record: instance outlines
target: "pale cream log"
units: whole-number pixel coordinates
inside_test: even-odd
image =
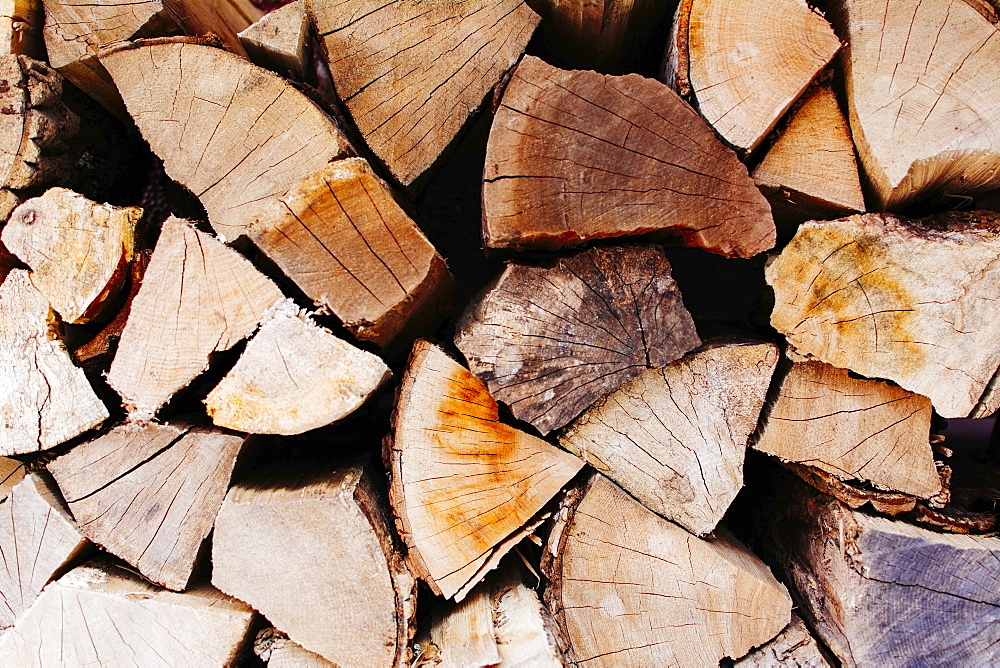
[[[399,182],[408,186],[434,163],[491,90],[520,58],[540,19],[523,0],[439,0],[429,3],[418,0],[390,0],[374,7],[366,0],[306,0],[307,7],[323,45],[337,92],[369,146]]]
[[[335,124],[316,104],[280,77],[236,55],[213,47],[181,40],[157,40],[103,53],[100,60],[112,77],[133,119],[154,152],[162,159],[166,173],[200,199],[216,232],[230,241],[237,239],[255,219],[293,186],[331,161],[354,153],[347,140]]]
[[[723,657],[738,658],[777,635],[790,621],[792,602],[784,586],[779,583],[764,564],[727,533],[702,540],[647,509],[603,476],[595,474],[584,488],[582,499],[574,506],[568,503],[561,511],[545,549],[542,566],[550,583],[544,595],[569,643],[568,658],[570,665],[605,666],[715,666]]]
[[[271,627],[262,630],[257,636],[254,642],[254,653],[270,668],[337,668],[335,664],[314,653],[307,650],[288,638],[287,634]]]
[[[42,33],[42,26],[43,20],[41,0],[0,0],[0,54],[8,54],[25,55],[38,59],[44,58],[44,43]]]
[[[301,81],[308,81],[312,76],[312,54],[309,43],[310,25],[306,11],[305,0],[297,0],[270,12],[252,25],[239,33],[238,38],[252,61],[277,73]]]
[[[457,603],[439,602],[432,613],[427,638],[418,640],[421,652],[419,666],[446,668],[487,668],[500,665],[501,659],[494,632],[493,615],[493,603],[489,587],[486,582],[482,582],[471,590],[465,599]]]
[[[830,222],[807,222],[766,270],[767,281],[776,291],[771,323],[800,352],[868,377],[891,379],[904,388],[929,397],[938,413],[947,418],[990,414],[997,408],[1000,398],[989,389],[1000,365],[1000,322],[996,308],[1000,285],[1000,215],[989,212],[954,212],[914,221],[887,214],[867,214]]]
[[[782,380],[777,397],[755,448],[783,459],[819,468],[842,479],[870,482],[879,488],[893,490],[926,499],[941,492],[941,485],[929,440],[932,409],[929,399],[885,382],[852,377],[848,371],[819,362],[795,363]]]
[[[779,356],[777,347],[770,343],[711,345],[660,369],[649,369],[593,405],[560,436],[560,444],[613,480],[651,510],[678,523],[698,536],[714,530],[743,484],[743,463],[748,438],[755,430]]]
[[[207,367],[210,353],[230,348],[253,331],[267,309],[284,297],[277,286],[262,274],[246,259],[214,238],[198,230],[186,221],[171,216],[164,224],[140,289],[134,300],[107,378],[110,385],[121,395],[132,419],[150,420],[159,408]]]
[[[735,662],[734,668],[777,668],[783,666],[792,666],[796,668],[832,668],[832,664],[827,658],[819,644],[800,617],[793,612],[791,623],[774,639]]]
[[[47,465],[82,531],[92,540],[131,564],[149,580],[173,590],[183,590],[189,586],[198,561],[199,552],[212,527],[227,490],[237,458],[246,437],[184,426],[127,424],[113,428],[109,433],[77,446]]]
[[[560,646],[563,640],[558,637],[558,627],[550,612],[542,605],[536,588],[527,586],[521,569],[509,563],[488,576],[486,581],[490,587],[492,596],[494,633],[501,659],[501,664],[507,668],[559,668],[565,664]]]
[[[831,19],[840,24],[846,44],[843,58],[849,117],[858,153],[872,187],[876,210],[898,209],[918,198],[946,193],[973,193],[1000,187],[1000,81],[994,74],[994,65],[1000,57],[1000,29],[970,3],[947,0],[838,0],[831,4]]]
[[[376,469],[358,462],[335,469],[320,465],[258,472],[235,485],[229,492],[217,519],[213,540],[213,584],[221,590],[249,603],[297,644],[340,666],[406,667],[416,601],[415,582],[403,564],[401,553],[393,538],[382,494],[375,488]]]
[[[14,268],[0,286],[0,372],[0,455],[22,454],[51,448],[102,424],[109,415],[106,407],[95,394],[83,371],[74,366],[62,342],[55,338],[55,317],[46,299],[31,283],[28,271]]]
[[[230,598],[203,583],[184,593],[171,592],[151,585],[129,570],[104,559],[92,561],[71,571],[47,587],[37,601],[13,628],[0,637],[0,664],[7,666],[137,666],[163,668],[174,666],[231,666],[240,654],[249,634],[254,617],[253,611],[243,603]]]
[[[132,260],[135,244],[135,227],[142,215],[142,209],[135,207],[121,208],[94,202],[70,190],[58,187],[49,189],[43,196],[28,200],[15,209],[2,232],[3,244],[32,269],[31,281],[44,294],[52,307],[65,323],[82,324],[99,315],[114,299],[128,274],[128,265]]]
[[[536,437],[499,422],[498,406],[484,384],[435,345],[421,339],[416,343],[403,379],[393,423],[393,434],[386,453],[392,472],[390,498],[399,529],[409,549],[407,558],[412,571],[438,595],[459,600],[539,521],[535,518],[544,505],[584,466],[583,461]]]

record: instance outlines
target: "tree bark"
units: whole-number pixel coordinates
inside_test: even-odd
[[[786,666],[797,668],[832,668],[833,664],[828,660],[821,647],[799,616],[793,612],[791,623],[774,639],[753,651],[735,663],[733,668],[775,668]]]

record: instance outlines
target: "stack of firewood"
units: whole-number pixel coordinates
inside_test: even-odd
[[[450,666],[985,665],[1000,661],[1000,473],[978,452],[958,450],[940,434],[943,419],[989,417],[1000,407],[1000,223],[987,198],[1000,188],[1000,17],[986,0],[497,0],[296,0],[268,13],[246,0],[9,0],[0,19],[0,629],[0,666]]]

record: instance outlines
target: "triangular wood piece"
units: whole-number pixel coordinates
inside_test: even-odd
[[[0,457],[0,500],[7,498],[14,487],[23,480],[26,474],[26,470],[24,464],[16,459],[5,457]]]
[[[540,20],[524,0],[439,0],[429,3],[418,0],[391,0],[373,8],[366,0],[337,0],[330,2],[306,1],[327,57],[335,88],[369,146],[399,182],[408,186],[436,160],[502,77],[517,62]]]
[[[62,342],[54,338],[55,317],[45,297],[32,285],[27,270],[13,269],[0,286],[0,412],[0,455],[20,454],[51,448],[77,436],[101,424],[109,415],[106,407],[95,394],[83,371],[73,364]]]
[[[229,485],[230,478],[245,437],[193,428],[151,424],[146,426],[127,425],[116,427],[107,434],[77,446],[48,465],[82,531],[92,540],[134,566],[149,580],[175,590],[185,589],[190,582],[203,541],[210,532]]]
[[[649,369],[596,403],[575,421],[561,437],[559,443],[616,482],[651,510],[678,523],[696,535],[704,535],[714,529],[743,485],[743,463],[748,437],[755,430],[778,359],[777,347],[769,343],[710,346],[660,369]]]
[[[1000,187],[1000,80],[995,75],[995,65],[1000,59],[1000,28],[985,17],[971,3],[946,0],[836,0],[831,17],[840,24],[846,43],[843,59],[849,116],[858,153],[872,187],[876,210],[897,209],[921,197],[939,194],[976,192]]]
[[[393,439],[387,456],[392,467],[391,501],[401,533],[409,548],[408,559],[411,569],[439,595],[460,600],[522,536],[522,529],[582,467],[584,462],[542,440],[499,422],[497,405],[482,382],[437,347],[423,340],[416,342],[401,388],[393,426]]]
[[[775,230],[769,206],[733,152],[719,141],[701,118],[664,84],[635,75],[612,77],[589,71],[565,71],[553,67],[536,58],[527,56],[515,71],[505,91],[491,130],[484,172],[484,241],[488,247],[556,248],[593,239],[655,232],[683,237],[687,244],[727,256],[750,257],[773,247]]]
[[[564,508],[550,535],[542,565],[551,584],[545,590],[546,599],[570,645],[568,658],[572,665],[602,666],[715,666],[723,657],[739,657],[777,635],[790,622],[791,600],[784,586],[776,580],[765,564],[727,534],[703,541],[650,511],[598,473],[590,480],[576,509]]]
[[[798,666],[804,668],[833,668],[833,665],[827,657],[824,650],[799,616],[792,612],[792,622],[775,638],[734,663],[734,668],[776,668],[780,666]]]
[[[253,62],[284,76],[305,82],[315,77],[312,72],[313,65],[310,44],[310,24],[308,19],[304,0],[296,0],[270,12],[238,35],[240,41]]]
[[[255,655],[270,668],[338,668],[335,664],[312,652],[291,640],[286,634],[270,626],[260,631],[255,638],[253,650]]]
[[[532,424],[544,434],[566,424],[599,398],[641,373],[643,368],[661,368],[701,344],[690,315],[685,308],[664,252],[655,246],[594,248],[563,259],[551,267],[511,264],[479,302],[469,307],[458,327],[455,340],[474,373],[485,381],[494,397],[509,405],[515,416]]]
[[[162,405],[206,368],[211,353],[228,349],[253,331],[267,309],[284,297],[281,291],[246,259],[214,238],[198,230],[186,221],[171,217],[165,222],[139,291],[134,300],[107,378],[109,383],[122,397],[133,419],[150,419]]]
[[[131,46],[101,56],[101,62],[113,78],[130,113],[154,153],[162,159],[166,173],[200,199],[216,232],[230,240],[237,239],[258,216],[294,185],[332,160],[354,152],[334,122],[316,104],[280,77],[232,53],[204,45],[177,41]],[[149,94],[156,89],[164,94]]]
[[[992,414],[1000,399],[993,386],[1000,364],[1000,318],[996,317],[995,302],[1000,289],[1000,214],[989,212],[954,212],[913,221],[888,214],[865,214],[835,221],[805,223],[781,254],[767,267],[766,276],[776,295],[770,323],[800,352],[868,377],[890,379],[904,388],[929,397],[938,413],[945,417]]]

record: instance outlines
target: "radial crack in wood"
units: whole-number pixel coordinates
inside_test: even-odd
[[[408,561],[413,572],[426,581],[435,593],[458,601],[523,537],[544,505],[580,470],[585,463],[545,441],[499,422],[498,406],[483,383],[433,344],[421,340],[416,343],[403,381],[393,423],[393,438],[386,451],[392,472],[390,498],[400,532],[409,548]]]
[[[832,668],[832,664],[827,658],[819,644],[800,617],[793,612],[791,623],[774,639],[734,663],[734,668],[777,668],[783,666],[792,666],[796,668]]]
[[[652,246],[594,248],[563,259],[550,268],[511,263],[487,293],[465,311],[454,339],[474,373],[485,381],[494,397],[509,405],[515,416],[532,424],[544,434],[566,424],[592,403],[648,368],[661,368],[700,345],[692,318],[684,306],[663,250]]]
[[[310,24],[306,11],[305,0],[297,0],[270,12],[238,35],[240,41],[252,61],[259,65],[284,76],[301,81],[306,81],[313,78],[312,52],[310,46]]]

